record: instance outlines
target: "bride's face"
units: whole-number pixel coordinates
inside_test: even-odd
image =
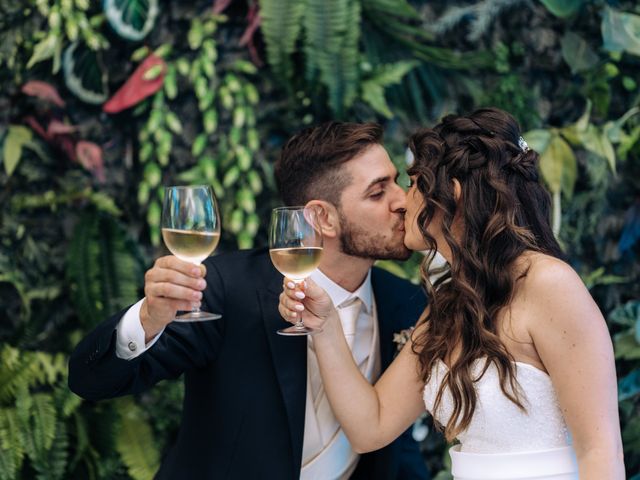
[[[418,216],[425,206],[424,198],[422,194],[418,189],[415,182],[415,176],[412,175],[410,187],[407,193],[406,202],[406,210],[404,219],[405,223],[405,235],[404,242],[406,247],[411,250],[418,251],[426,250],[428,248],[418,224]],[[434,238],[438,246],[439,251],[444,241],[441,227],[442,221],[442,212],[436,211],[431,221],[426,227],[427,233]]]
[[[404,220],[405,224],[405,233],[404,242],[406,247],[411,250],[417,251],[426,249],[427,247],[419,227],[418,226],[418,216],[424,207],[424,200],[422,195],[418,190],[415,183],[415,176],[410,177],[411,182],[410,187],[407,193],[406,202],[406,208]]]

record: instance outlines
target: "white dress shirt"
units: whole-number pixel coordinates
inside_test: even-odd
[[[332,411],[323,387],[316,356],[313,346],[313,336],[308,336],[307,369],[308,378],[302,462],[301,480],[347,479],[356,468],[359,457],[353,450]],[[344,326],[352,312],[350,307],[356,298],[360,300],[362,305],[356,321],[352,350],[354,358],[364,376],[372,383],[378,378],[381,370],[380,363],[379,339],[377,316],[371,281],[370,271],[361,286],[355,292],[350,292],[339,286],[320,271],[316,270],[309,277],[327,292],[338,311],[344,332],[350,328]]]

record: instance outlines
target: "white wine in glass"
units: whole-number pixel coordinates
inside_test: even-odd
[[[322,252],[322,247],[291,247],[287,248],[276,248],[270,249],[270,255],[272,262],[278,271],[295,281],[301,282],[313,272],[319,264]]]
[[[171,253],[182,260],[198,265],[214,251],[218,244],[220,237],[220,221],[216,199],[210,186],[172,186],[165,189],[162,219],[162,234],[165,244]],[[202,311],[198,308],[194,308],[191,312],[179,315],[174,320],[183,322],[212,320],[220,318],[219,314],[211,313]]]
[[[322,232],[316,216],[315,210],[303,207],[280,207],[272,211],[269,235],[270,256],[273,264],[278,271],[291,279],[297,284],[303,282],[319,265],[322,253]],[[289,336],[311,335],[322,330],[305,326],[300,317],[295,325],[284,329],[278,330],[278,334]]]

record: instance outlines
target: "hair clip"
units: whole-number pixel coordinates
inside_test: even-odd
[[[521,135],[518,140],[518,145],[524,154],[525,153],[530,150],[530,149],[527,143]]]

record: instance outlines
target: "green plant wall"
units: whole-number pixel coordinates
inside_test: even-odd
[[[494,104],[518,117],[529,145],[541,153],[541,175],[554,198],[553,226],[573,266],[579,272],[606,317],[616,351],[621,420],[628,478],[640,480],[640,267],[638,262],[640,225],[640,7],[633,0],[491,0],[473,1],[375,0],[228,0],[181,2],[174,0],[27,0],[19,2],[0,0],[0,479],[150,479],[179,426],[182,383],[168,381],[137,397],[97,403],[84,402],[66,389],[66,360],[73,347],[92,326],[140,298],[143,273],[163,251],[159,231],[162,186],[179,183],[211,183],[220,201],[224,229],[220,251],[264,245],[268,211],[278,203],[271,168],[284,141],[301,128],[324,120],[379,121],[385,126],[386,146],[401,172],[404,168],[406,138],[414,129],[435,123],[442,115]],[[450,478],[444,440],[426,421],[414,429],[435,479]],[[404,264],[381,262],[385,268],[418,282],[419,254]]]

